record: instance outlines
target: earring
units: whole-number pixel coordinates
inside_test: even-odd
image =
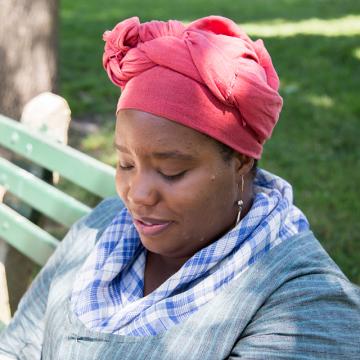
[[[236,226],[239,224],[242,210],[243,206],[243,202],[242,200],[238,200],[237,204],[239,208],[238,211],[237,220],[236,218],[236,223],[235,227]]]
[[[238,213],[236,221],[236,225],[234,226],[237,226],[239,224],[242,210],[243,208],[243,200],[238,200],[237,203],[237,205],[239,209],[238,208]],[[241,187],[241,191],[243,194],[244,184],[244,179],[242,175],[241,180],[242,182]]]

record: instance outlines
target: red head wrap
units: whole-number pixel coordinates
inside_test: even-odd
[[[261,39],[253,42],[242,29],[229,19],[216,16],[210,16],[196,21],[187,26],[177,21],[153,21],[141,24],[136,16],[120,23],[111,31],[104,32],[105,48],[103,64],[112,82],[123,90],[116,109],[137,109],[167,118],[206,134],[226,144],[241,153],[257,159],[261,156],[263,144],[269,138],[278,119],[282,106],[282,99],[278,92],[279,80],[269,55]]]

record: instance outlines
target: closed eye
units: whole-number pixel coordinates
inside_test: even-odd
[[[118,166],[120,169],[125,171],[130,170],[134,167],[130,165],[122,165],[119,163],[118,162]]]
[[[159,170],[158,172],[165,180],[170,181],[175,181],[179,179],[184,176],[187,171],[187,170],[181,172],[173,175],[169,175],[165,174]],[[117,165],[120,170],[123,171],[129,171],[133,169],[135,167],[132,165],[121,165],[119,162]]]
[[[177,174],[171,175],[167,175],[163,173],[159,172],[167,181],[174,181],[178,180],[184,176],[187,171],[183,171]]]

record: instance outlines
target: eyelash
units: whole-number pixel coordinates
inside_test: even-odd
[[[168,181],[175,181],[179,179],[184,175],[185,175],[186,171],[186,170],[178,174],[174,175],[166,175],[158,171],[161,176]],[[120,170],[125,171],[129,171],[134,167],[132,166],[123,166],[118,163],[118,166]]]
[[[160,171],[160,173],[166,180],[170,181],[174,181],[178,180],[184,176],[186,172],[187,171],[184,171],[178,174],[169,176],[161,173]]]
[[[134,167],[132,166],[123,166],[119,164],[121,163],[118,163],[119,170],[120,169],[124,171],[127,171],[132,169]]]

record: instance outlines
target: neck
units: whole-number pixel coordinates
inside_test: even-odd
[[[156,264],[158,268],[163,269],[163,272],[171,274],[170,276],[179,270],[182,266],[189,258],[190,257],[178,257],[180,258],[169,257],[148,251],[147,254],[147,264],[152,265],[152,264]]]
[[[144,277],[144,287],[143,292],[144,296],[146,296],[157,288],[175,273],[178,271],[188,258],[171,258],[167,257],[148,251],[146,261]]]

